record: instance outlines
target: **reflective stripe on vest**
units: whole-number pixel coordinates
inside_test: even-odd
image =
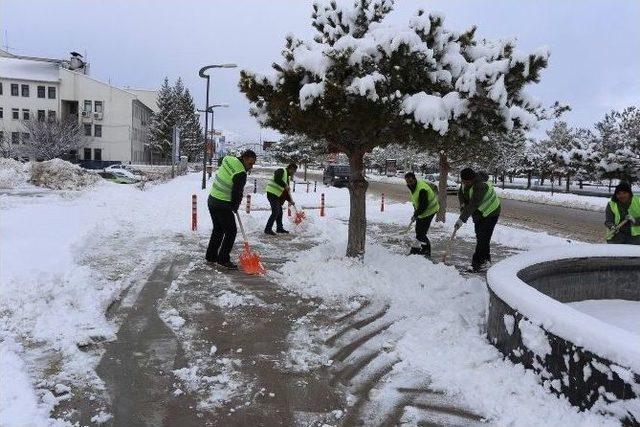
[[[225,156],[220,166],[217,170],[210,192],[211,196],[219,200],[229,202],[231,200],[233,181],[233,177],[239,173],[245,172],[244,166],[238,158],[233,156]]]
[[[419,194],[422,189],[427,191],[428,206],[424,212],[418,215],[418,218],[425,218],[435,213],[439,210],[439,203],[435,193],[431,187],[426,181],[422,180],[417,180],[416,188],[411,194],[411,201],[414,207],[414,209],[418,209],[419,203]]]
[[[285,187],[281,186],[275,182],[275,171],[273,176],[268,182],[266,188],[266,193],[271,193],[278,197],[281,196],[284,191]],[[288,173],[287,169],[285,167],[283,175],[283,181],[288,185],[289,180]]]
[[[632,197],[630,205],[628,210],[628,214],[635,219],[636,218],[640,218],[640,196],[633,195]],[[622,220],[618,206],[618,204],[612,200],[609,202],[609,206],[612,211],[614,215],[614,224],[617,226]],[[631,236],[640,236],[640,224],[636,225],[631,225]]]
[[[494,188],[492,183],[488,182],[486,183],[488,188],[478,209],[481,213],[483,217],[486,217],[495,211],[500,205],[500,201],[498,196]],[[471,200],[473,196],[474,186],[472,185],[469,191],[469,200]]]

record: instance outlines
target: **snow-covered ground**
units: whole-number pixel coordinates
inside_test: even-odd
[[[66,394],[58,392],[67,384],[81,382],[100,388],[101,381],[94,372],[101,353],[82,352],[78,346],[114,339],[118,324],[104,316],[107,307],[138,279],[147,277],[160,256],[179,249],[176,238],[206,240],[211,227],[206,205],[206,192],[200,189],[200,175],[193,173],[144,190],[102,181],[95,186],[81,192],[51,191],[36,195],[6,194],[0,196],[1,225],[0,306],[0,425],[16,425],[20,419],[29,419],[36,425],[47,425],[50,412]],[[404,361],[402,369],[431,377],[436,386],[453,394],[500,425],[538,425],[541,418],[548,425],[617,425],[613,419],[590,412],[580,412],[540,387],[534,374],[503,360],[498,351],[486,342],[483,332],[486,292],[482,279],[462,277],[455,268],[426,261],[422,257],[398,255],[370,237],[364,262],[344,258],[348,205],[348,190],[319,186],[317,193],[294,192],[298,205],[307,209],[307,220],[294,231],[300,238],[315,245],[308,251],[284,254],[290,258],[279,272],[268,273],[280,284],[304,295],[323,297],[327,304],[348,305],[355,295],[391,305],[389,310],[400,319],[394,328],[399,335],[395,350]],[[523,249],[569,244],[564,238],[498,225],[494,240],[508,246]],[[378,199],[371,197],[367,204],[369,223],[408,224],[412,211],[409,203],[389,205],[380,213]],[[252,193],[253,212],[241,214],[251,237],[261,233],[268,213],[266,196]],[[190,232],[191,195],[198,194],[199,231]],[[173,313],[165,313],[164,318],[174,328],[180,328],[181,318]],[[320,192],[326,195],[327,217],[319,217]],[[467,224],[459,233],[462,239],[473,239],[473,228]],[[230,305],[242,303],[226,295],[218,295],[219,303]],[[434,227],[450,233],[453,220]],[[52,374],[51,359],[59,360]]]
[[[604,210],[609,199],[602,197],[578,195],[574,194],[560,193],[554,193],[540,192],[528,190],[510,189],[495,188],[500,197],[515,200],[559,206],[595,211],[604,211]]]

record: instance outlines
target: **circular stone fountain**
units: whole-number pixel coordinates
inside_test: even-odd
[[[611,411],[630,424],[640,422],[640,414],[630,413],[621,405],[619,401],[640,398],[640,322],[630,330],[619,327],[577,310],[567,303],[589,300],[617,300],[640,301],[640,246],[622,245],[584,245],[559,247],[527,252],[503,260],[488,271],[489,301],[487,331],[489,341],[513,361],[535,371],[541,379],[544,387],[557,394],[565,396],[573,404],[583,409],[606,403]]]

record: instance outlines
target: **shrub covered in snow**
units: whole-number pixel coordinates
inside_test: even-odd
[[[34,163],[31,168],[31,177],[29,181],[37,186],[43,187],[56,190],[78,190],[94,184],[100,179],[100,176],[71,163],[60,159],[55,159],[47,161]]]
[[[0,158],[0,188],[5,189],[13,189],[24,185],[27,181],[28,165],[9,158]]]

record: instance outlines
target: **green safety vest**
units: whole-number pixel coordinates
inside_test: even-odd
[[[284,191],[285,187],[281,186],[275,182],[275,171],[273,176],[268,182],[266,188],[266,193],[271,193],[278,197],[280,197]],[[289,180],[288,172],[286,168],[284,168],[283,181],[288,184]]]
[[[640,196],[633,195],[632,197],[630,205],[628,210],[628,214],[634,218],[640,218]],[[609,202],[609,206],[614,215],[614,220],[616,226],[623,220],[620,215],[618,204],[612,200]],[[631,236],[640,236],[640,224],[636,225],[631,225]]]
[[[500,201],[498,196],[494,188],[492,183],[488,182],[487,181],[488,189],[485,194],[483,199],[478,208],[482,215],[485,219],[488,216],[500,207]],[[473,196],[474,186],[472,185],[469,190],[469,199],[471,200]]]
[[[245,168],[242,162],[235,156],[225,156],[223,159],[221,164],[217,170],[210,192],[210,195],[218,200],[230,202],[232,193],[233,179],[234,176],[240,173],[245,172]]]
[[[435,213],[439,210],[439,203],[435,193],[431,187],[426,181],[422,180],[417,180],[416,188],[411,194],[411,201],[415,209],[417,209],[419,205],[419,194],[422,189],[427,190],[428,205],[426,211],[418,215],[418,218],[425,218]]]

